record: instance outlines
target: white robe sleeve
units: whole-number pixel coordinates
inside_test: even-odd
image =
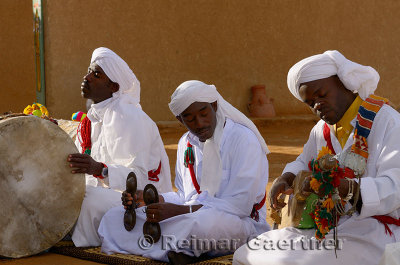
[[[180,205],[184,205],[185,201],[183,190],[183,188],[180,174],[176,173],[175,181],[175,185],[177,189],[177,192],[169,192],[160,194],[163,196],[165,202]]]
[[[148,179],[148,170],[153,169],[158,167],[160,160],[160,156],[152,156],[152,148],[158,147],[154,145],[158,130],[155,124],[143,112],[139,111],[123,117],[116,110],[111,114],[106,117],[113,121],[104,122],[104,131],[106,142],[106,148],[112,160],[117,163],[107,164],[108,170],[108,179],[110,188],[114,189],[125,190],[126,186],[126,179],[128,174],[133,171],[136,175],[138,180],[138,188],[143,188],[146,183],[142,181]],[[125,114],[129,112],[122,112]]]
[[[266,155],[262,149],[255,135],[253,133],[244,135],[235,141],[227,141],[228,147],[224,147],[223,152],[229,152],[230,168],[223,170],[223,179],[228,177],[227,187],[220,187],[220,191],[216,193],[216,197],[210,197],[206,191],[201,193],[197,200],[199,204],[235,215],[241,218],[250,216],[254,204],[261,201],[265,194],[265,190],[268,179],[268,163]]]
[[[373,163],[376,169],[375,171],[369,169],[366,176],[361,179],[361,183],[360,190],[363,204],[359,218],[369,217],[375,215],[386,215],[400,209],[400,143],[399,139],[400,131],[400,119],[398,118],[396,123],[392,113],[390,113],[390,109],[382,109],[378,113],[373,125],[373,129],[379,131],[372,136],[372,130],[368,143],[369,149],[374,149],[376,153],[371,153],[367,164]],[[398,112],[393,115],[398,116]],[[397,218],[400,216],[394,216]]]

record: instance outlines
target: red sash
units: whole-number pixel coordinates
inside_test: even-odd
[[[158,174],[159,176],[161,169],[161,162],[160,160],[159,167],[158,166],[157,170],[152,170],[148,171],[148,179],[151,181],[158,182],[159,180]]]

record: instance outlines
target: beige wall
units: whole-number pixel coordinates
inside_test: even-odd
[[[8,111],[21,112],[28,104],[32,104],[36,99],[35,89],[35,75],[33,35],[33,24],[32,1],[24,0],[0,0],[0,70],[0,114]]]
[[[309,112],[306,108],[291,96],[286,87],[286,74],[291,65],[304,57],[330,49],[339,49],[350,59],[375,67],[381,73],[381,82],[377,93],[390,98],[394,104],[400,104],[400,93],[396,93],[400,78],[397,71],[400,60],[400,1],[359,0],[355,1],[342,0],[332,1],[308,0],[304,1],[286,0],[277,1],[207,0],[192,1],[184,0],[106,0],[64,1],[46,0],[45,5],[45,50],[47,105],[54,117],[69,118],[72,112],[84,109],[84,101],[80,96],[80,84],[89,64],[92,50],[100,45],[111,48],[127,61],[141,82],[142,88],[141,100],[144,110],[155,120],[174,120],[167,106],[171,94],[180,83],[189,79],[196,79],[215,84],[223,96],[234,105],[247,114],[246,106],[251,97],[249,88],[256,84],[266,84],[267,94],[275,99],[275,107],[278,115]],[[14,48],[13,42],[9,41],[8,50]],[[9,15],[10,22],[17,19]],[[33,31],[30,24],[27,31]],[[29,48],[33,52],[30,39]],[[12,83],[7,76],[6,81]]]

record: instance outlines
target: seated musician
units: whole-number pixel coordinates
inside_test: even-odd
[[[128,253],[145,256],[156,260],[169,261],[173,264],[186,264],[197,261],[199,256],[212,256],[232,253],[236,248],[245,243],[248,237],[270,229],[266,221],[265,191],[268,178],[268,162],[266,156],[269,152],[266,144],[256,127],[247,117],[223,99],[214,86],[198,81],[186,81],[179,86],[173,94],[169,106],[172,112],[188,130],[178,142],[175,183],[178,192],[163,193],[159,197],[159,203],[148,205],[145,214],[142,207],[137,209],[136,225],[132,231],[126,231],[122,223],[124,207],[116,207],[106,213],[100,224],[99,233],[102,238],[102,251],[108,253]],[[162,233],[161,240],[149,247],[144,248],[141,242],[143,235],[142,227],[145,220],[159,223]],[[139,190],[136,195],[124,193],[123,202],[125,206],[132,205],[132,196],[137,198],[136,203],[142,202],[142,194]],[[203,246],[203,242],[214,242],[209,248]],[[185,241],[189,244],[179,244]]]
[[[127,176],[132,170],[138,178],[138,184],[142,189],[147,183],[152,183],[160,190],[165,192],[172,191],[169,162],[157,126],[142,110],[140,104],[140,84],[136,77],[125,61],[108,48],[98,48],[93,52],[88,72],[84,77],[81,87],[82,96],[93,101],[85,119],[79,124],[76,144],[81,153],[69,155],[67,159],[73,173],[86,173],[86,192],[79,217],[73,232],[72,239],[76,246],[99,246],[101,242],[97,232],[102,217],[107,210],[120,204],[121,193],[124,189]]]
[[[337,51],[328,51],[323,54],[312,56],[297,63],[290,69],[287,80],[290,91],[298,99],[308,105],[315,114],[321,119],[312,130],[302,153],[294,162],[287,164],[281,176],[274,181],[269,194],[271,207],[275,209],[281,209],[285,204],[278,199],[282,193],[289,194],[293,192],[292,184],[300,171],[312,171],[299,186],[302,195],[307,196],[305,210],[312,210],[303,215],[298,227],[288,227],[264,233],[239,249],[234,256],[233,264],[378,264],[386,245],[400,240],[400,142],[398,136],[400,132],[400,114],[387,104],[387,100],[373,94],[377,87],[379,75],[373,68],[355,63],[347,59]],[[311,226],[306,223],[307,217],[312,221]],[[282,240],[286,245],[282,248]],[[311,202],[307,200],[314,197]]]

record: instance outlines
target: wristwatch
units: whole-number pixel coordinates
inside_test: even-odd
[[[108,168],[104,163],[103,165],[102,174],[101,174],[103,178],[109,177],[108,176]]]
[[[103,179],[107,177],[108,177],[108,167],[103,163],[102,162],[103,167],[102,170],[101,175],[92,175],[97,178]]]

